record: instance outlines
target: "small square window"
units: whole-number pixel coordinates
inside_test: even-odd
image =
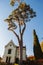
[[[11,54],[11,49],[8,49],[8,54]]]

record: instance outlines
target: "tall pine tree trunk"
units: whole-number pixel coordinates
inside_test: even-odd
[[[19,21],[19,29],[20,37],[19,42],[19,46],[20,58],[19,65],[22,65],[23,53],[23,40],[21,32],[21,28],[20,23]]]
[[[22,65],[23,55],[23,44],[21,40],[20,39],[19,45],[20,57],[19,65]]]

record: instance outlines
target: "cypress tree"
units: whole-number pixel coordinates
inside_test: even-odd
[[[38,59],[43,58],[43,54],[39,43],[38,37],[35,30],[33,30],[34,42],[33,46],[33,50],[35,58],[36,59]]]

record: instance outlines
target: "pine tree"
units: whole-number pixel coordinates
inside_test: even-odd
[[[38,37],[34,29],[33,31],[34,39],[34,43],[33,48],[35,59],[39,59],[43,58],[43,54],[39,43]]]
[[[20,57],[19,57],[19,65],[22,65],[23,57],[22,55],[23,55],[23,36],[26,28],[26,23],[29,22],[32,18],[36,17],[36,12],[30,7],[31,6],[25,3],[25,2],[22,2],[18,5],[18,7],[11,12],[11,14],[8,16],[8,18],[4,20],[6,22],[8,23],[8,30],[12,31],[17,38],[17,40],[19,44],[19,53],[20,53]],[[10,3],[13,7],[16,0],[11,0],[11,3]],[[19,33],[17,31],[19,31]],[[17,0],[18,1],[18,0]],[[18,29],[18,30],[17,29]],[[17,31],[16,31],[17,30]]]

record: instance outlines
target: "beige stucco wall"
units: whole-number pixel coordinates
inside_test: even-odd
[[[26,48],[23,48],[23,60],[26,60]]]
[[[23,48],[23,54],[22,52],[23,56],[23,60],[26,60],[26,48]],[[19,49],[17,49],[17,58],[21,59],[20,58],[20,56]]]

